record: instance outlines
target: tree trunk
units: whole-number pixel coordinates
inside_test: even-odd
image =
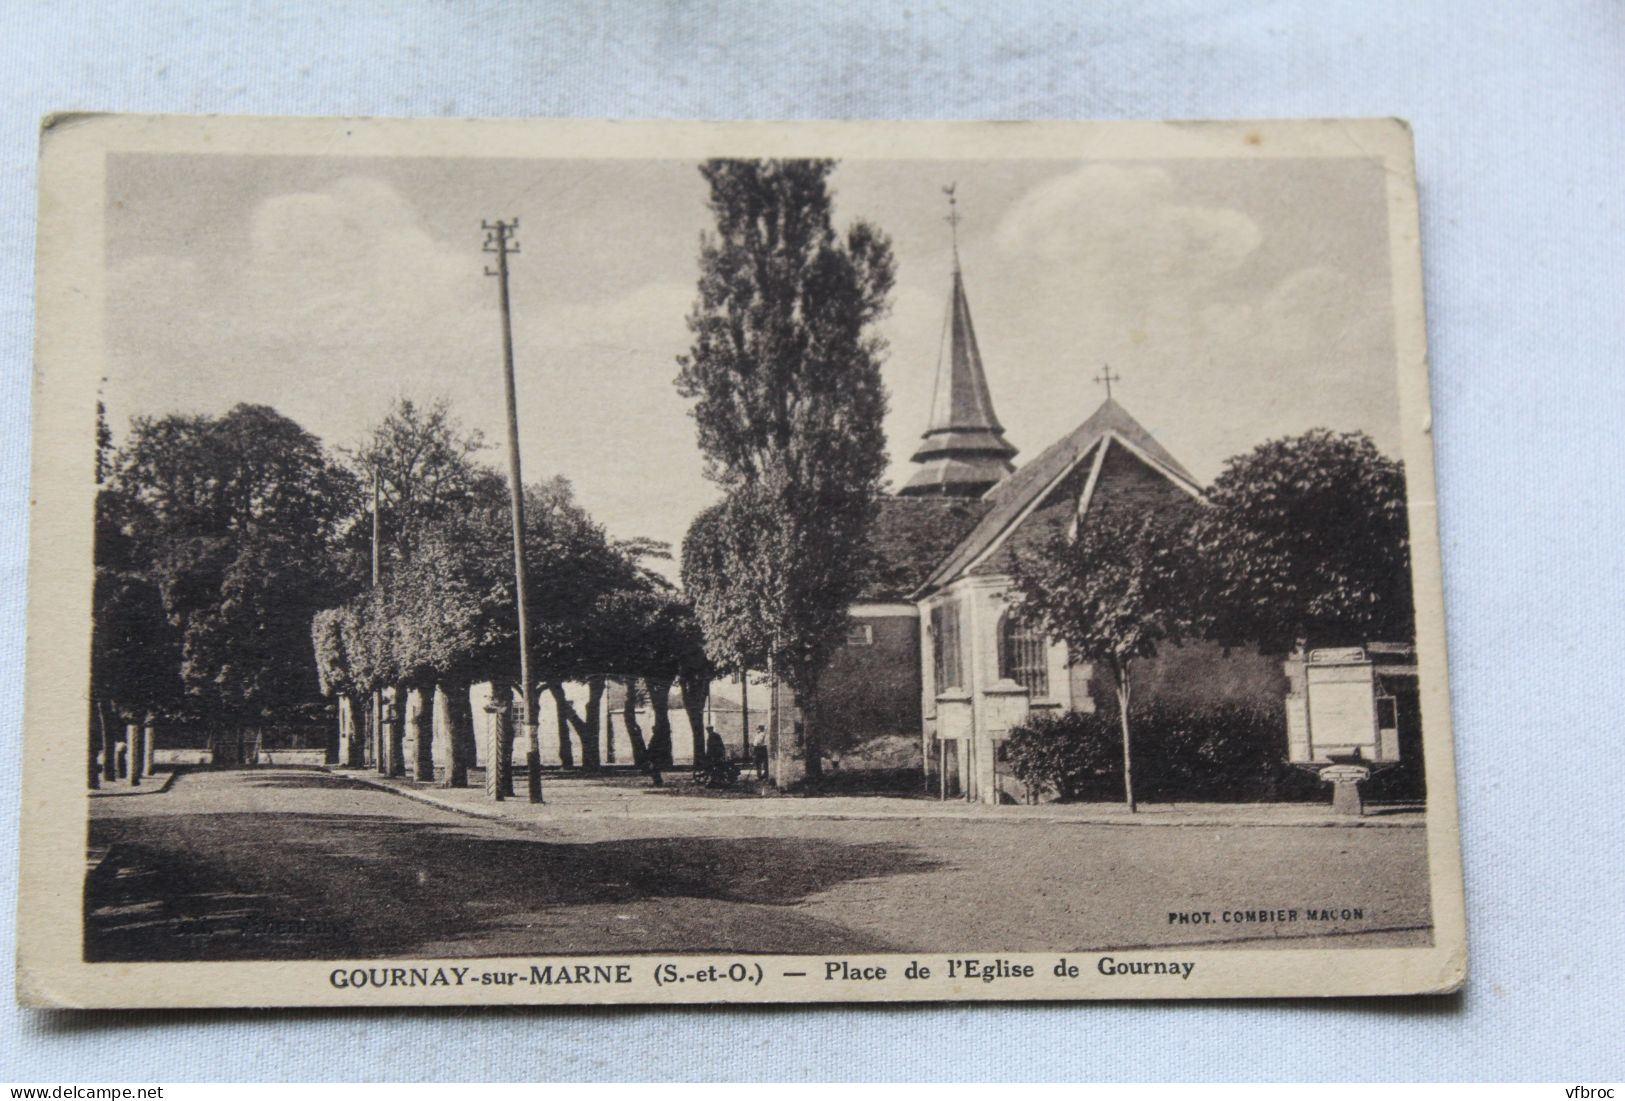
[[[347,731],[347,721],[343,694],[335,696],[334,725],[326,746],[324,756],[324,764],[339,765],[343,760]]]
[[[327,763],[336,767],[346,767],[349,756],[349,748],[353,734],[354,720],[353,711],[348,693],[340,692],[335,697],[336,727],[336,744],[331,748]]]
[[[349,736],[346,744],[343,748],[343,761],[346,767],[356,769],[366,767],[366,736],[365,701],[352,692],[344,695],[341,699],[341,706],[347,709],[349,716],[348,732]]]
[[[1128,663],[1124,662],[1116,669],[1116,684],[1120,713],[1123,747],[1124,782],[1125,798],[1129,810],[1132,814],[1137,811],[1137,806],[1133,786],[1131,742],[1129,712],[1131,691],[1130,668]]]
[[[822,732],[818,704],[818,687],[816,682],[808,686],[804,694],[800,689],[796,690],[802,721],[803,756],[806,778],[815,781],[822,776]]]
[[[605,754],[607,763],[613,765],[617,762],[614,718],[612,714],[605,716],[604,722]]]
[[[97,699],[95,703],[96,728],[91,739],[88,771],[89,787],[93,790],[100,789],[103,767],[103,758],[109,737],[103,701]]]
[[[504,681],[493,681],[487,711],[488,719],[487,766],[485,787],[487,796],[495,802],[513,796],[512,777],[513,723],[511,689]]]
[[[673,761],[672,732],[669,715],[669,696],[672,680],[663,678],[644,678],[653,714],[653,729],[648,748],[649,759],[660,769],[671,769]]]
[[[404,778],[407,771],[405,756],[405,732],[408,691],[405,685],[397,685],[391,691],[391,696],[386,713],[386,776]]]
[[[140,786],[144,761],[144,750],[141,725],[135,721],[126,725],[126,751],[124,765],[124,771],[130,786]]]
[[[143,776],[152,777],[156,775],[156,718],[149,714],[144,721],[143,732]]]
[[[434,708],[432,687],[424,687],[411,690],[407,698],[416,697],[418,707],[410,716],[413,745],[412,778],[419,782],[432,783],[435,779],[433,727]]]
[[[598,771],[602,766],[598,734],[602,718],[601,705],[605,682],[604,676],[596,675],[588,679],[589,693],[585,719],[578,715],[560,683],[551,686],[562,739],[572,728],[581,742],[581,764],[584,771]]]
[[[537,686],[536,714],[540,714],[541,695],[545,691],[552,692],[557,729],[558,754],[561,767],[572,770],[575,766],[575,759],[573,745],[571,738],[572,725],[570,720],[573,710],[564,692],[563,682],[555,682],[551,684]]]
[[[438,698],[444,701],[444,739],[446,764],[441,786],[449,788],[466,788],[468,784],[469,751],[473,740],[473,720],[468,683],[458,680],[440,686]]]
[[[637,678],[627,676],[624,680],[625,696],[623,703],[623,722],[632,749],[634,765],[640,768],[647,768],[649,763],[648,750],[643,737],[643,732],[636,718],[638,683]]]
[[[767,679],[769,695],[767,739],[770,783],[781,790],[787,786],[784,781],[781,758],[780,715],[780,700],[776,657],[770,649],[767,660]]]
[[[683,709],[690,724],[694,758],[696,762],[708,757],[708,742],[704,719],[705,708],[709,691],[709,679],[703,675],[688,674],[680,677]]]
[[[389,775],[388,757],[388,733],[386,720],[386,703],[383,689],[374,689],[371,695],[370,713],[372,764],[380,774]]]
[[[589,694],[584,718],[576,730],[581,743],[582,767],[588,771],[598,771],[602,766],[599,738],[602,722],[602,702],[607,680],[603,675],[595,675],[588,678]]]

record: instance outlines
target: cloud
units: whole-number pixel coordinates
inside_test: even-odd
[[[1090,164],[1036,186],[1011,205],[994,232],[995,244],[1006,257],[1022,257],[1090,281],[1098,291],[1117,297],[1137,298],[1173,286],[1186,289],[1208,284],[1238,269],[1257,249],[1263,236],[1253,219],[1241,211],[1223,207],[1193,205],[1178,201],[1174,182],[1166,170],[1153,166]]]
[[[272,342],[296,344],[310,354],[371,349],[410,353],[458,345],[464,325],[494,313],[494,295],[479,275],[485,256],[470,249],[448,247],[432,238],[418,212],[390,186],[373,178],[347,177],[320,191],[285,194],[266,199],[253,212],[249,227],[249,245],[238,298],[254,305],[251,317],[261,335]]]

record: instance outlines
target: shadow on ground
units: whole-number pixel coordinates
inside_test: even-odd
[[[379,789],[365,782],[313,769],[306,771],[296,771],[289,769],[259,776],[249,773],[247,778],[240,781],[243,786],[254,788],[343,790],[374,791]]]
[[[86,880],[85,958],[92,961],[336,958],[413,954],[474,955],[657,951],[822,952],[890,949],[874,937],[787,907],[843,882],[927,871],[939,866],[904,847],[799,838],[664,838],[568,843],[512,836],[481,825],[462,826],[382,816],[277,812],[221,812],[93,821],[91,845],[109,848],[107,857]],[[265,785],[334,787],[333,778],[281,777]]]

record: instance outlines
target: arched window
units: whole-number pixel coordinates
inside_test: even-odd
[[[1028,689],[1031,697],[1035,699],[1047,697],[1049,693],[1047,646],[1044,637],[1011,613],[1006,613],[1000,627],[999,650],[999,676],[1019,683]]]
[[[941,694],[949,690],[963,687],[963,670],[960,649],[959,611],[957,602],[952,601],[932,607],[930,617],[930,625],[934,662],[935,692]]]

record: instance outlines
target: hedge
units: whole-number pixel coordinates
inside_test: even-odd
[[[1136,794],[1143,802],[1313,800],[1324,796],[1314,775],[1288,764],[1284,713],[1281,708],[1246,704],[1224,704],[1200,708],[1153,703],[1130,711]],[[1122,799],[1122,732],[1115,708],[1107,706],[1093,713],[1073,712],[1038,717],[1014,729],[1002,748],[1008,768],[1034,798],[1052,792],[1063,801]]]

